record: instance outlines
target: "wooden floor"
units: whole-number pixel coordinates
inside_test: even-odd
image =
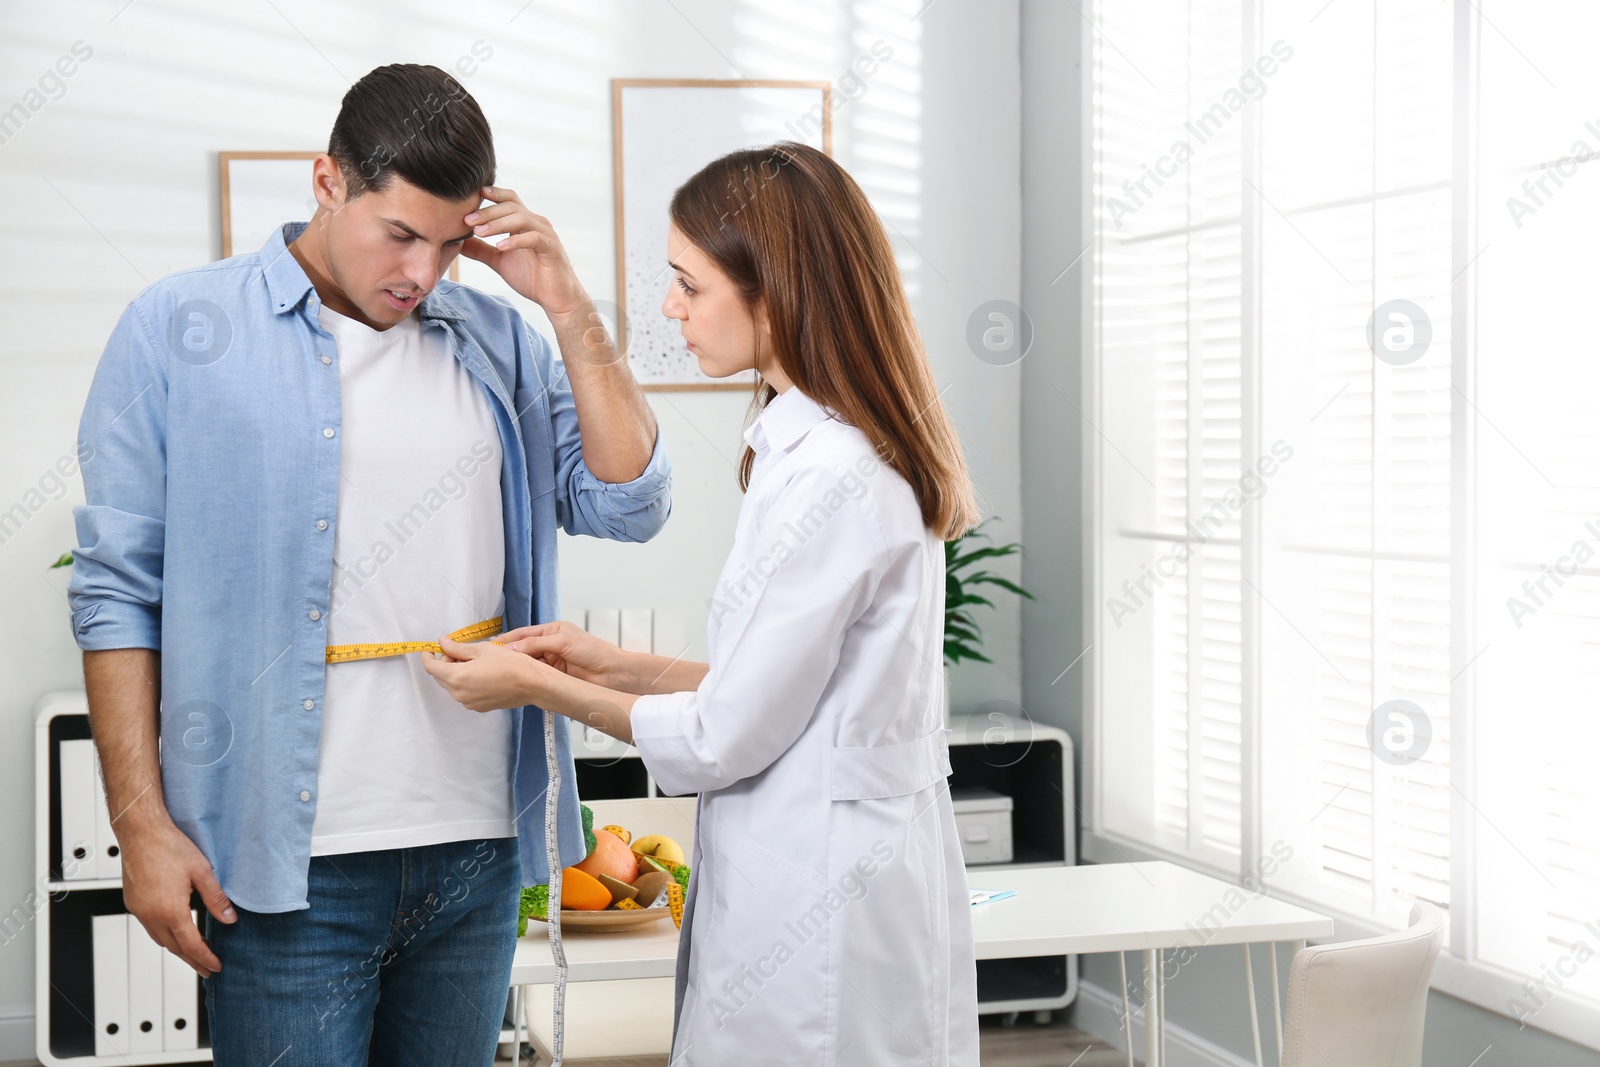
[[[1125,1055],[1120,1051],[1057,1020],[1046,1026],[1031,1022],[1031,1014],[1025,1013],[1013,1028],[1004,1027],[999,1016],[983,1016],[980,1026],[980,1060],[983,1067],[1126,1067]],[[568,1059],[568,1067],[668,1067],[668,1056],[638,1056],[606,1059]],[[511,1063],[508,1058],[497,1063]]]
[[[1025,1013],[1013,1028],[1004,1028],[998,1016],[984,1016],[980,1028],[980,1056],[982,1067],[1125,1067],[1126,1061],[1122,1053],[1059,1021],[1043,1026],[1033,1023]],[[667,1056],[645,1056],[613,1059],[567,1060],[569,1067],[667,1067]],[[35,1059],[0,1063],[0,1067],[42,1067]]]

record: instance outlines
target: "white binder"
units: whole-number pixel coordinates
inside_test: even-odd
[[[169,1051],[198,1049],[199,976],[178,956],[164,950],[162,961],[163,970],[162,983],[164,1006],[164,1049]],[[191,912],[192,921],[197,917]]]
[[[589,609],[587,613],[587,631],[613,644],[617,644],[620,639],[620,613],[618,609]]]
[[[92,773],[96,819],[96,841],[97,845],[94,877],[101,879],[121,879],[120,846],[113,831],[100,763],[96,751]]]
[[[68,880],[92,879],[97,877],[97,838],[95,806],[95,758],[92,740],[64,740],[59,745],[62,877]]]
[[[124,913],[92,916],[92,945],[95,1041],[95,1056],[109,1056],[128,1053],[130,1049],[128,1019],[128,916]]]
[[[686,654],[689,644],[685,637],[685,627],[683,614],[679,609],[664,608],[653,611],[652,653],[670,658],[675,658]]]
[[[128,1050],[134,1053],[163,1051],[164,1041],[162,980],[163,976],[162,958],[167,952],[151,938],[141,922],[129,914],[126,918],[127,938],[127,1002]]]
[[[621,609],[620,614],[620,628],[619,647],[625,651],[647,653],[652,651],[652,628],[651,621],[652,613],[650,609]]]

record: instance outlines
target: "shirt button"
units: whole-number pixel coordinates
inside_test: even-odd
[[[310,792],[306,790],[302,790],[299,794],[299,799],[304,802],[309,800],[311,796]]]
[[[323,429],[323,436],[330,439],[334,437],[335,431],[330,427]]]
[[[318,520],[315,527],[320,531],[325,531],[328,527],[328,522],[325,520]]]
[[[304,700],[302,705],[305,710],[314,710],[315,706],[315,701],[311,699]]]
[[[332,361],[330,356],[323,355],[321,358],[321,363],[325,365],[330,365]]]
[[[320,610],[313,608],[307,613],[310,620],[315,621],[319,620],[321,616]]]

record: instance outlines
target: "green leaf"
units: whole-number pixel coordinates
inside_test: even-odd
[[[979,560],[993,558],[1001,558],[1015,555],[1020,549],[1020,545],[1014,543],[1003,546],[977,549],[964,555],[958,556],[948,564],[948,569],[959,570],[971,565]]]
[[[52,564],[49,569],[54,569],[73,565],[74,558],[71,552],[66,552],[57,561]]]
[[[1034,596],[1010,580],[994,575],[987,575],[972,582],[972,584],[981,584],[994,585],[1031,600],[1036,600]]]
[[[946,605],[943,649],[946,663],[953,665],[964,660],[993,662],[978,649],[982,642],[982,633],[970,610],[981,606],[995,611],[996,606],[993,600],[974,591],[974,586],[985,585],[999,588],[1018,596],[1035,599],[1016,583],[988,570],[969,570],[980,561],[1010,557],[1021,553],[1021,544],[1016,542],[995,546],[983,528],[994,519],[990,517],[959,537],[945,543],[946,579]]]
[[[545,884],[523,888],[520,895],[518,929],[518,938],[525,936],[529,917],[546,920],[548,916],[549,887]]]

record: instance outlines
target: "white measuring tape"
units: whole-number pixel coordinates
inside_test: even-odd
[[[560,791],[560,783],[556,744],[556,714],[544,710],[544,737],[546,746],[547,788],[547,803],[545,817],[545,844],[550,883],[546,909],[548,933],[556,974],[553,997],[552,1042],[552,1067],[561,1067],[563,1060],[564,1030],[564,1003],[567,975],[567,967],[560,927],[562,872],[559,855],[556,816]]]

